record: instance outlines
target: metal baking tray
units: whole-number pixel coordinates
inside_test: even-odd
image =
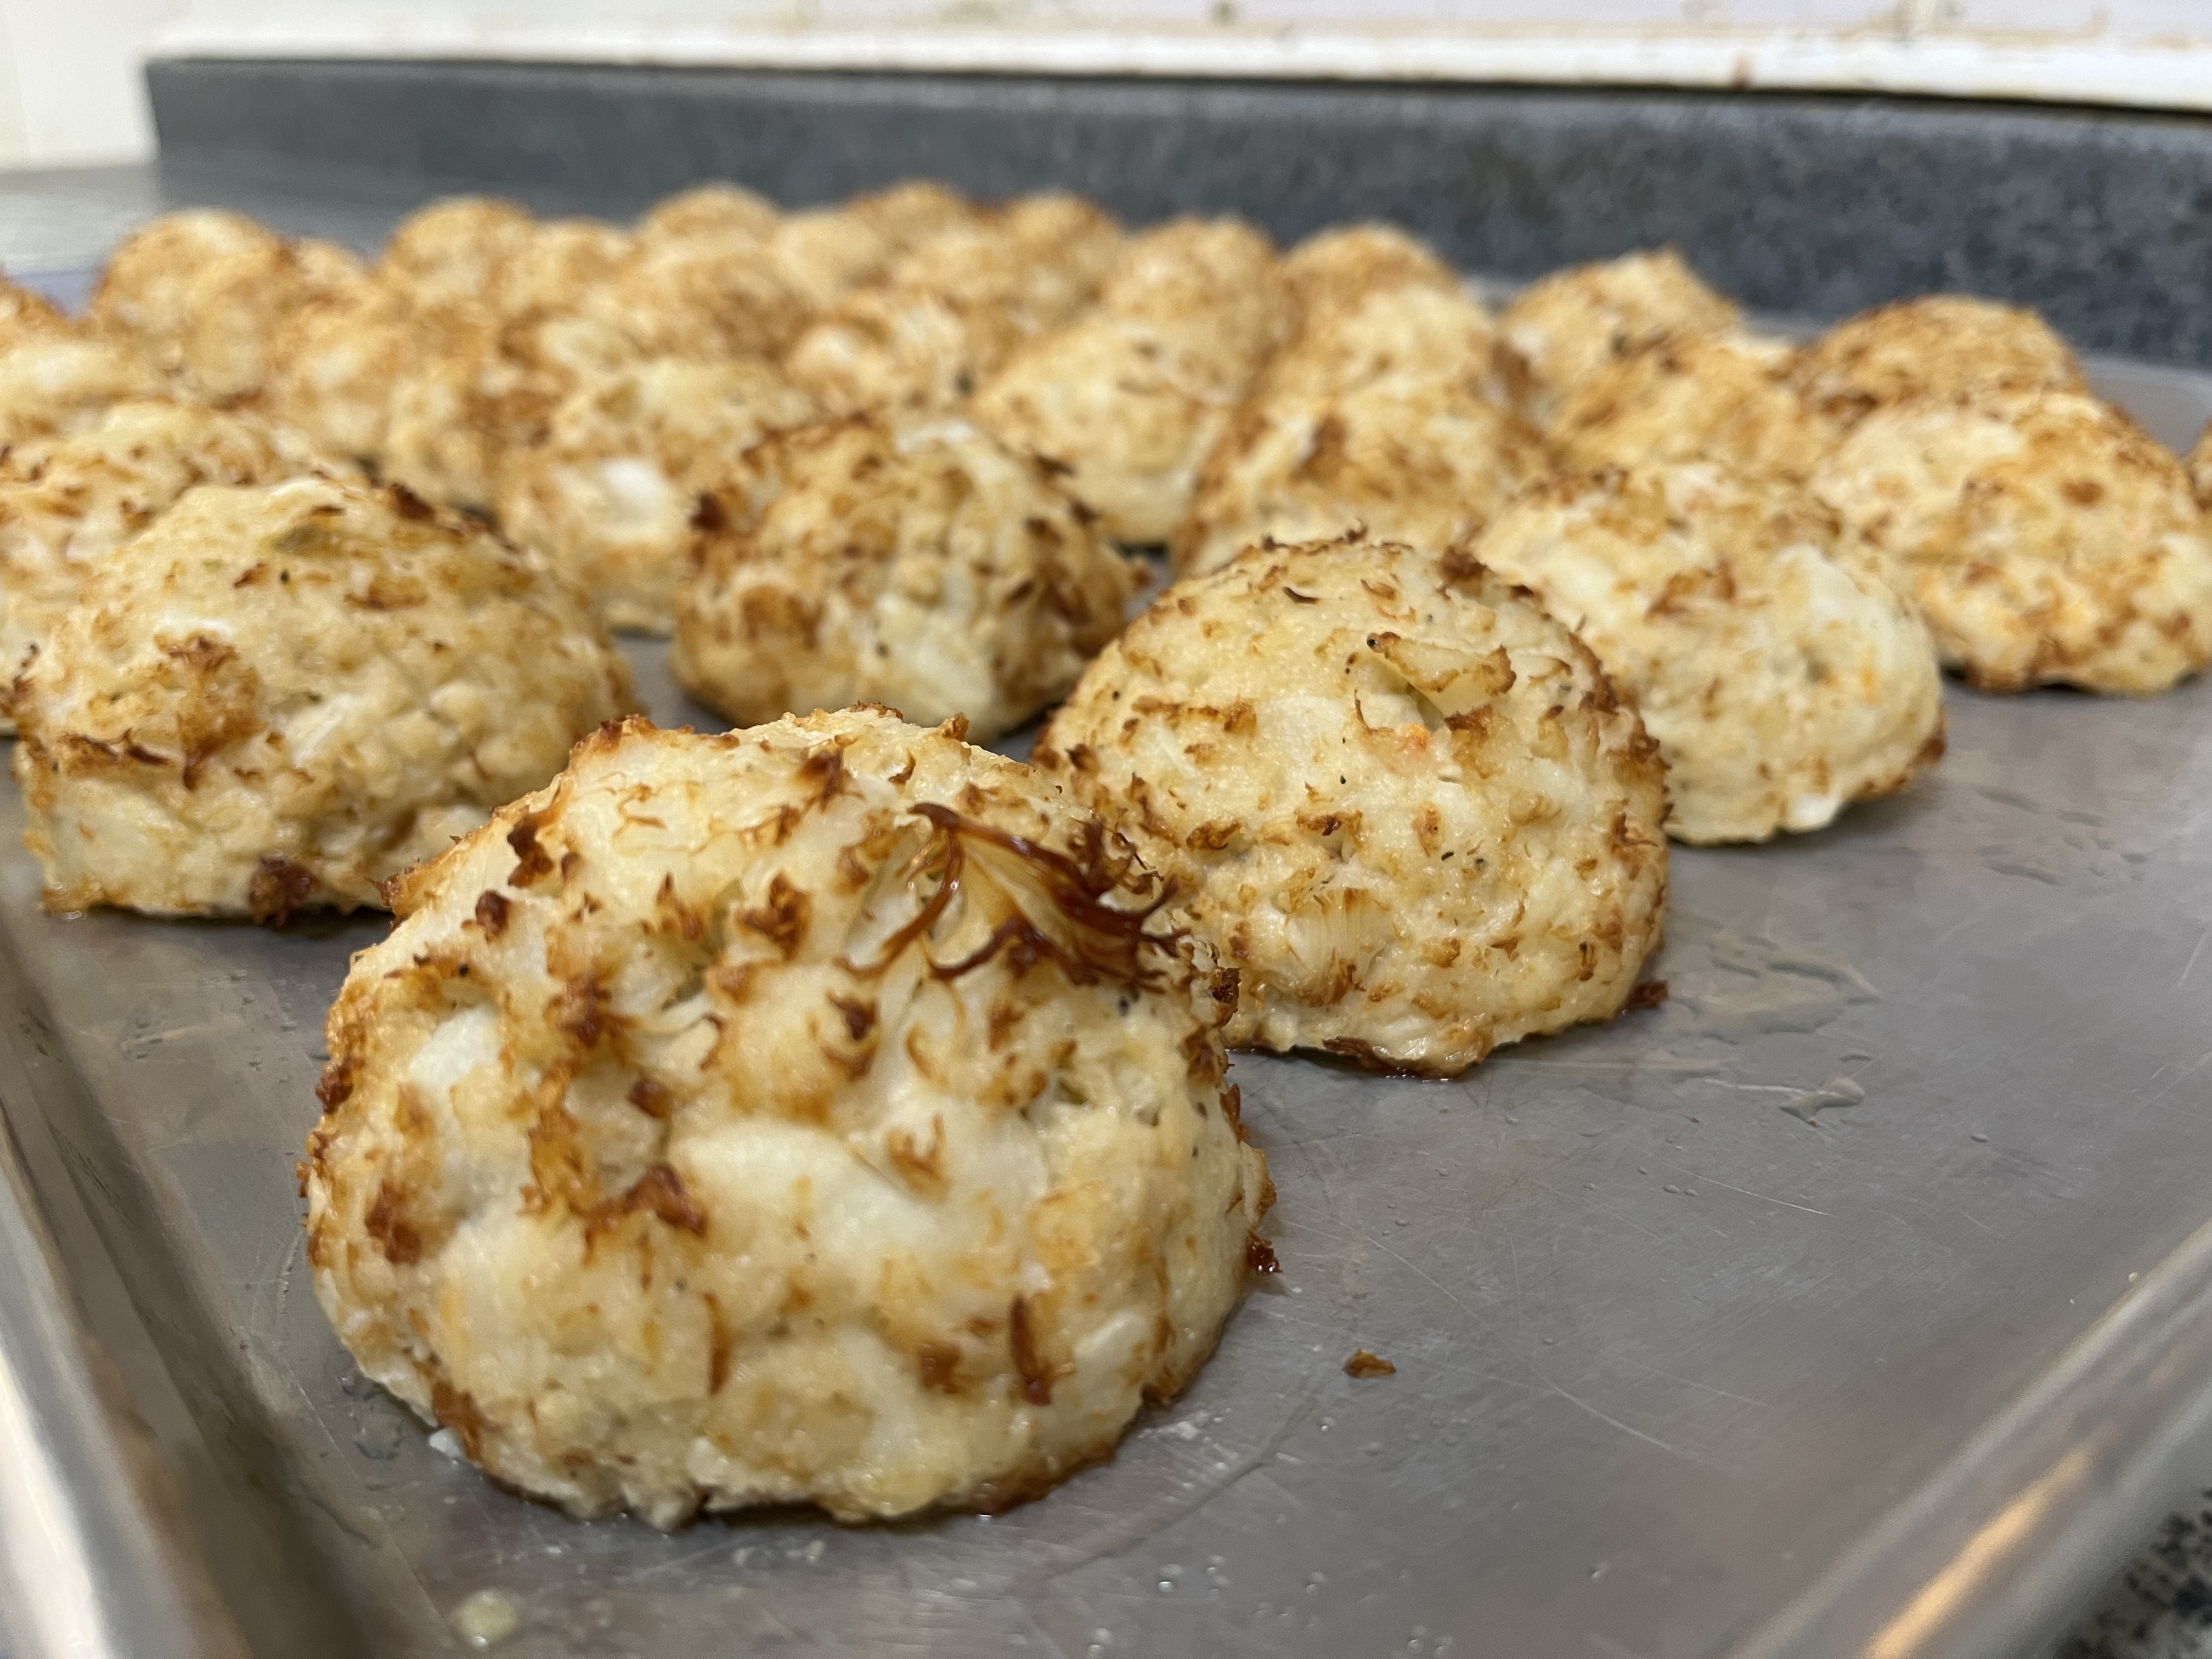
[[[853,1529],[787,1510],[659,1533],[626,1518],[581,1525],[490,1486],[356,1372],[314,1305],[293,1167],[314,1115],[324,1010],[380,916],[264,928],[42,915],[14,790],[0,791],[0,1431],[27,1431],[47,1462],[0,1470],[0,1504],[55,1505],[53,1572],[15,1562],[52,1635],[71,1618],[125,1653],[415,1654],[490,1644],[508,1656],[846,1653],[1115,1655],[1952,1655],[2033,1651],[2212,1462],[2212,682],[2148,702],[1948,691],[1951,752],[1932,777],[1820,833],[1753,848],[1676,850],[1662,1008],[1499,1052],[1458,1082],[1385,1079],[1317,1059],[1240,1058],[1236,1074],[1281,1195],[1272,1227],[1283,1272],[1255,1289],[1185,1397],[1141,1418],[1113,1462],[1009,1514]],[[2212,377],[2105,361],[2099,383],[2170,443],[2186,443],[2212,410]],[[656,716],[712,725],[673,690],[659,647],[633,647]],[[1361,1346],[1395,1362],[1395,1376],[1358,1381],[1342,1368]]]

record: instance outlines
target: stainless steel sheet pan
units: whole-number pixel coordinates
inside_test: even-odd
[[[313,1300],[293,1166],[314,1114],[324,1009],[382,917],[308,921],[283,930],[42,915],[13,790],[0,796],[0,1096],[92,1322],[128,1375],[200,1554],[245,1638],[264,1654],[434,1653],[495,1636],[502,1656],[873,1654],[1578,1655],[2007,1652],[2082,1594],[2208,1462],[2205,1410],[2212,1394],[2212,683],[2148,702],[1949,691],[1951,753],[1933,777],[1819,834],[1753,848],[1676,851],[1662,1008],[1499,1053],[1457,1083],[1386,1079],[1314,1059],[1240,1059],[1236,1073],[1281,1194],[1273,1228],[1284,1272],[1255,1291],[1185,1398],[1141,1419],[1113,1462],[1012,1513],[854,1530],[787,1511],[659,1534],[628,1519],[581,1525],[491,1486],[354,1371]],[[2212,379],[2106,362],[2099,378],[2169,442],[2186,443],[2212,410]],[[644,645],[635,651],[657,716],[701,721]],[[1354,1380],[1342,1363],[1359,1346],[1394,1360],[1395,1376]]]

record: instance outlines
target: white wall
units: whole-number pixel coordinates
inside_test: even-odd
[[[128,159],[150,152],[152,138],[137,68],[154,39],[185,13],[185,0],[0,0],[0,166],[33,166]]]
[[[148,51],[274,55],[450,56],[675,63],[1321,76],[1893,90],[1945,95],[2030,98],[2212,111],[2212,0],[0,0],[0,167],[127,159],[151,152],[138,65]]]

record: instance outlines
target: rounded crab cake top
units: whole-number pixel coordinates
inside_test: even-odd
[[[1431,385],[1454,387],[1505,403],[1509,397],[1509,366],[1500,363],[1497,325],[1480,302],[1458,288],[1407,284],[1378,289],[1334,306],[1310,308],[1287,342],[1267,361],[1255,396],[1285,393],[1330,394],[1346,392],[1379,382],[1407,386]]]
[[[611,628],[665,634],[673,627],[675,598],[701,493],[737,472],[745,451],[771,432],[801,426],[814,417],[813,401],[759,360],[659,356],[588,375],[551,411],[543,440],[508,457],[500,473],[496,514],[503,533],[519,544],[539,550],[581,587]]]
[[[1794,349],[1785,343],[1745,334],[1694,333],[1664,335],[1625,351],[1591,374],[1567,397],[1549,429],[1566,463],[1583,471],[1710,458],[1751,476],[1802,479],[1816,466],[1833,441],[1833,430],[1809,410],[1789,380]]]
[[[2212,510],[2212,424],[2209,424],[2185,462],[2199,502]]]
[[[305,477],[269,486],[195,488],[97,571],[14,686],[13,709],[22,735],[14,761],[51,907],[69,910],[103,903],[165,915],[233,915],[273,920],[309,905],[376,905],[379,883],[483,823],[492,810],[553,776],[575,739],[632,707],[629,671],[572,589],[480,528],[440,516],[404,492]]]
[[[2142,695],[2163,690],[2212,660],[2212,538],[2183,465],[2119,411],[2086,394],[2047,392],[1911,400],[1869,412],[1814,476],[1814,489],[1887,556],[1893,575],[1925,611],[1944,662],[1981,689],[2002,691],[2059,683],[2094,691]]]
[[[539,222],[502,262],[489,302],[503,315],[520,316],[537,311],[581,309],[596,287],[611,278],[631,254],[632,237],[617,227],[586,218],[568,218]]]
[[[1223,354],[1261,359],[1278,343],[1287,321],[1287,303],[1279,258],[1272,241],[1260,229],[1237,217],[1204,219],[1185,216],[1152,228],[1129,240],[1097,293],[1101,308],[1133,320],[1201,333]]]
[[[963,714],[981,741],[1020,724],[1071,686],[1085,663],[1118,629],[1136,576],[1052,483],[1044,468],[962,422],[907,422],[855,416],[772,437],[752,453],[742,483],[708,496],[678,599],[673,670],[687,690],[740,725],[859,702],[888,703],[927,721]]]
[[[1735,305],[1705,284],[1672,247],[1568,268],[1532,283],[1507,308],[1501,319],[1507,343],[1519,356],[1528,376],[1533,412],[1547,420],[1568,395],[1620,353],[1663,334],[1729,331],[1740,326],[1741,315]]]
[[[629,252],[606,279],[588,292],[580,308],[624,330],[644,353],[774,357],[782,353],[805,324],[811,306],[785,275],[769,246],[752,234],[736,233],[657,237],[641,233]]]
[[[669,241],[738,236],[761,242],[774,234],[782,219],[776,205],[758,192],[726,182],[708,182],[664,198],[638,222],[636,234],[641,240]]]
[[[917,240],[891,264],[883,279],[858,289],[804,329],[785,359],[786,372],[831,412],[946,410],[963,401],[1021,345],[1060,325],[1090,301],[1122,244],[1120,229],[1109,216],[1079,198],[1051,195],[1020,199],[997,211],[956,218]]]
[[[1048,459],[1067,492],[1098,517],[1107,534],[1126,544],[1155,544],[1167,539],[1188,507],[1198,469],[1261,367],[1280,314],[1280,288],[1271,245],[1241,221],[1179,221],[1137,237],[1128,245],[1091,311],[1023,349],[976,393],[974,417],[1007,444]]]
[[[96,423],[74,435],[17,447],[0,469],[0,679],[10,680],[77,599],[92,574],[193,487],[205,483],[236,485],[267,483],[332,466],[302,436],[242,411],[220,411],[196,404],[146,400],[114,404]]]
[[[49,299],[37,291],[0,276],[0,350],[10,349],[24,340],[72,335],[81,328]]]
[[[416,306],[481,305],[494,293],[508,262],[529,246],[538,231],[534,216],[519,204],[496,198],[465,196],[435,200],[402,221],[388,239],[377,268],[378,277]]]
[[[58,333],[32,332],[0,349],[0,451],[33,441],[66,435],[98,422],[110,406],[126,400],[167,398],[174,388],[151,361],[132,343],[113,337],[73,330]]]
[[[405,354],[399,373],[386,391],[384,435],[377,458],[382,474],[440,506],[485,513],[495,506],[496,483],[509,457],[543,441],[553,411],[581,382],[634,363],[642,353],[633,334],[598,314],[546,313],[504,319],[486,308],[458,308],[417,315],[401,335]]]
[[[1239,971],[1240,1000],[1230,1041],[1271,1048],[1323,1048],[1386,1069],[1450,1075],[1500,1043],[1614,1014],[1661,936],[1667,881],[1663,770],[1655,747],[1588,650],[1526,595],[1468,560],[1351,537],[1335,543],[1258,549],[1169,589],[1096,660],[1036,744],[1036,764],[1122,832],[1172,885],[1178,912]]]
[[[1805,348],[1795,365],[1794,376],[1808,400],[1829,418],[1847,427],[1872,410],[1923,397],[1952,398],[1999,392],[2087,391],[2086,377],[2070,347],[2035,313],[1964,295],[1933,295],[1873,308],[1842,321]]]
[[[392,388],[451,324],[449,319],[419,319],[404,295],[384,283],[374,282],[307,302],[278,323],[270,337],[268,372],[257,406],[307,434],[335,455],[364,463],[380,458],[387,441]]]
[[[1615,683],[1632,696],[1667,763],[1671,834],[1691,842],[1756,841],[1825,826],[1850,801],[1893,793],[1943,751],[1942,678],[1926,626],[1826,510],[1795,487],[1747,480],[1711,463],[1648,465],[1590,477],[1560,477],[1529,490],[1470,550],[1499,575],[1525,585],[1595,653]]]
[[[1456,292],[1462,287],[1459,275],[1425,245],[1398,227],[1379,222],[1332,228],[1307,237],[1283,257],[1280,270],[1293,317],[1301,324],[1319,312],[1349,309],[1375,293],[1411,288]]]
[[[331,243],[289,241],[239,214],[206,210],[164,216],[141,228],[115,250],[92,296],[88,315],[95,328],[131,343],[195,396],[227,403],[258,391],[270,369],[270,337],[287,317],[302,307],[366,285],[366,270],[352,253]]]
[[[1215,568],[1265,539],[1290,543],[1334,538],[1356,527],[1437,554],[1478,532],[1528,480],[1548,471],[1553,455],[1540,434],[1499,406],[1458,386],[1382,379],[1339,394],[1267,392],[1246,404],[1204,465],[1187,515],[1170,544],[1176,569],[1187,573]]]
[[[855,709],[709,738],[630,723],[587,740],[561,778],[396,887],[397,930],[358,957],[329,1018],[330,1061],[303,1175],[316,1294],[365,1373],[451,1431],[490,1474],[582,1516],[627,1507],[665,1528],[707,1510],[808,1501],[847,1521],[1017,1503],[1109,1452],[1143,1399],[1172,1396],[1203,1362],[1238,1298],[1270,1194],[1262,1158],[1243,1142],[1217,1029],[1234,994],[1194,944],[1159,921],[1158,881],[1032,770],[876,710]]]

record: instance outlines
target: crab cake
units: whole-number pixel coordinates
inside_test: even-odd
[[[803,212],[782,220],[768,242],[768,253],[782,279],[814,313],[830,310],[865,285],[881,277],[899,250],[895,241],[860,213],[838,207]]]
[[[913,181],[836,205],[786,216],[767,239],[769,252],[781,275],[816,313],[829,311],[866,285],[885,276],[893,260],[926,238],[956,226],[977,224],[988,219],[985,211],[941,185],[927,181]]]
[[[1284,394],[1328,396],[1382,382],[1407,386],[1430,385],[1459,388],[1503,404],[1510,401],[1511,367],[1501,362],[1496,325],[1480,301],[1456,289],[1408,284],[1380,289],[1338,307],[1310,311],[1288,340],[1268,359],[1254,393],[1256,398]]]
[[[902,180],[887,187],[851,198],[842,210],[865,221],[901,252],[940,231],[988,217],[988,211],[939,181],[923,179]]]
[[[2199,502],[2212,511],[2212,424],[2209,424],[2188,456],[2185,464]]]
[[[434,318],[419,321],[403,294],[379,282],[308,302],[278,325],[270,341],[268,373],[258,406],[305,433],[333,454],[363,463],[380,458],[386,443],[392,387],[422,359],[428,342],[447,325]]]
[[[1955,398],[1996,392],[2087,391],[2086,377],[2071,349],[2035,313],[1966,295],[1936,295],[1880,307],[1845,319],[1806,347],[1795,364],[1795,379],[1809,403],[1831,419],[1848,427],[1872,410],[1922,397]]]
[[[811,303],[784,274],[769,246],[755,236],[737,233],[653,237],[641,232],[629,254],[605,281],[590,292],[580,308],[626,331],[646,355],[778,356],[811,315]]]
[[[1262,1157],[1244,1142],[1218,1028],[1236,994],[1197,944],[1156,919],[1160,884],[1032,769],[875,710],[853,709],[710,738],[630,722],[586,740],[560,778],[394,887],[398,927],[357,957],[330,1016],[323,1105],[302,1170],[316,1296],[365,1374],[449,1431],[493,1477],[584,1517],[627,1507],[659,1527],[756,1504],[812,1503],[846,1522],[1017,1504],[1110,1453],[1143,1401],[1170,1398],[1197,1372],[1267,1250],[1254,1233],[1273,1196]]]
[[[330,243],[289,241],[240,215],[199,210],[157,218],[129,238],[112,255],[92,297],[88,313],[96,327],[130,340],[193,395],[223,403],[252,394],[263,385],[270,368],[269,338],[283,321],[301,307],[365,284],[366,270],[350,252]]]
[[[631,333],[598,316],[552,313],[503,320],[489,312],[455,310],[416,315],[408,363],[389,388],[386,432],[379,459],[383,473],[434,504],[483,514],[494,507],[496,483],[510,457],[543,440],[554,409],[586,379],[619,369],[637,360],[640,351]]]
[[[1020,352],[976,394],[973,417],[1006,443],[1048,459],[1067,492],[1098,516],[1108,535],[1127,544],[1155,544],[1166,540],[1187,510],[1198,471],[1264,361],[1280,313],[1279,284],[1266,239],[1238,222],[1179,222],[1135,240],[1091,312]]]
[[[1243,408],[1201,471],[1188,515],[1176,532],[1171,550],[1178,572],[1214,569],[1265,539],[1286,543],[1330,539],[1362,526],[1376,537],[1438,553],[1478,532],[1528,480],[1548,471],[1552,453],[1540,435],[1516,416],[1462,389],[1382,380],[1338,395],[1280,393],[1257,398]]]
[[[2048,392],[1911,400],[1869,412],[1814,477],[1815,490],[1886,554],[1894,576],[1925,611],[1943,661],[1983,690],[2011,691],[2057,683],[2099,692],[2142,695],[2162,690],[2212,660],[2212,540],[2183,465],[2117,410],[2082,393]]]
[[[41,861],[47,906],[66,911],[102,903],[161,915],[243,915],[275,921],[305,907],[377,905],[380,882],[483,823],[493,810],[553,776],[574,740],[633,706],[629,669],[575,593],[532,559],[402,493],[319,477],[267,486],[194,489],[97,572],[14,686],[13,710],[22,736],[13,764],[28,810],[25,842]]]
[[[1279,343],[1287,322],[1287,303],[1278,255],[1267,234],[1242,219],[1182,217],[1163,223],[1129,240],[1097,293],[1100,307],[1128,318],[1188,334],[1209,337],[1224,353],[1262,359]]]
[[[416,306],[482,305],[494,292],[508,262],[528,247],[538,230],[533,216],[519,204],[495,198],[464,196],[434,201],[402,222],[387,241],[376,275]]]
[[[1117,226],[1095,207],[1072,198],[1048,196],[1020,200],[994,215],[957,222],[925,237],[892,263],[884,279],[854,292],[801,332],[784,362],[787,374],[831,412],[945,410],[963,401],[1020,345],[1061,325],[1088,302],[1121,241]]]
[[[587,218],[570,218],[536,223],[530,234],[502,261],[490,299],[504,315],[517,316],[544,311],[580,309],[597,286],[611,279],[631,254],[632,238],[618,228]]]
[[[1021,724],[1072,686],[1087,660],[1116,632],[1138,579],[1033,460],[1013,454],[967,423],[850,416],[771,438],[749,457],[744,486],[706,496],[678,602],[672,670],[687,690],[741,726],[795,712],[862,702],[889,703],[928,722],[963,715],[980,742]]]
[[[727,182],[708,182],[662,199],[639,223],[636,234],[641,241],[681,241],[696,239],[714,240],[735,235],[757,242],[767,240],[777,229],[782,216],[775,204],[761,194]]]
[[[1500,1044],[1618,1012],[1661,936],[1667,884],[1664,772],[1655,746],[1589,652],[1526,595],[1468,560],[1358,538],[1258,550],[1170,589],[1096,660],[1036,746],[1035,763],[1122,832],[1170,885],[1184,918],[1241,973],[1231,1042],[1270,1048],[1322,1048],[1387,1070],[1456,1074]]]
[[[66,336],[79,332],[78,326],[46,296],[0,275],[0,350],[6,350],[24,341]]]
[[[111,405],[128,399],[165,398],[173,388],[141,351],[122,340],[79,331],[50,334],[33,332],[0,350],[0,451],[30,441],[64,435],[96,422]]]
[[[553,410],[544,441],[511,456],[501,470],[496,517],[507,538],[542,553],[587,593],[599,614],[613,628],[666,635],[673,627],[675,595],[701,492],[736,471],[745,451],[770,432],[802,426],[814,417],[812,401],[758,360],[656,357],[589,376]]]
[[[1835,439],[1832,430],[1808,410],[1789,380],[1794,350],[1788,343],[1746,334],[1692,333],[1662,336],[1623,352],[1589,376],[1568,396],[1550,429],[1566,464],[1583,471],[1711,458],[1750,476],[1802,480],[1818,465]]]
[[[190,489],[203,483],[240,485],[269,483],[329,466],[303,438],[245,412],[223,412],[196,404],[148,401],[117,404],[94,425],[74,435],[17,447],[0,471],[0,687],[11,679],[76,602],[86,584],[119,545],[144,529]]]
[[[1794,486],[1746,479],[1711,464],[1689,462],[1553,479],[1528,492],[1472,546],[1473,556],[1502,577],[1524,585],[1595,653],[1614,683],[1632,696],[1667,764],[1670,834],[1692,843],[1755,841],[1827,825],[1849,802],[1894,793],[1943,752],[1941,675],[1925,624],[1847,539],[1837,517]]]
[[[1731,331],[1742,323],[1738,307],[1699,280],[1672,247],[1570,268],[1541,279],[1525,289],[1503,314],[1503,331],[1528,378],[1530,413],[1547,421],[1568,396],[1617,355],[1662,335]]]
[[[1374,294],[1412,288],[1455,293],[1462,289],[1462,278],[1429,247],[1398,227],[1372,222],[1334,228],[1309,236],[1284,256],[1279,270],[1293,317],[1300,325],[1318,313],[1352,309]]]

